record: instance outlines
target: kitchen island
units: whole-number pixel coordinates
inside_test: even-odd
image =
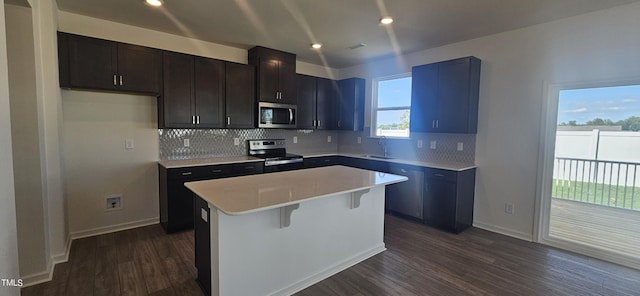
[[[212,295],[288,295],[301,290],[357,263],[385,250],[383,241],[385,185],[406,181],[407,177],[341,166],[331,166],[301,170],[185,183],[186,187],[196,194],[196,264],[198,268],[198,279],[204,290]],[[202,247],[204,239],[209,243],[207,248]],[[202,261],[207,261],[211,266],[206,266]],[[203,254],[202,248],[210,250]],[[202,225],[208,226],[204,232]]]

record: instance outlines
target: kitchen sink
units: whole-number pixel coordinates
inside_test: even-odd
[[[375,155],[368,155],[366,154],[361,156],[371,158],[384,159],[394,159],[394,157],[385,156]]]

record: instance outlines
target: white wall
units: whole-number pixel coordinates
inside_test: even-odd
[[[7,49],[6,44],[5,9],[4,5],[0,5],[0,134],[4,139],[0,143],[0,203],[3,205],[0,208],[0,225],[2,225],[2,231],[0,231],[0,278],[15,279],[19,279],[17,239],[16,216],[14,182],[11,137],[11,128],[9,107]],[[9,296],[14,295],[20,295],[20,289],[13,287],[8,287],[0,286],[0,294]]]
[[[34,277],[31,282],[48,279],[53,269],[52,263],[65,261],[68,254],[68,247],[66,217],[63,184],[61,150],[61,111],[60,90],[58,80],[57,45],[57,37],[56,33],[57,23],[57,8],[55,0],[41,0],[37,1],[29,0],[32,9],[34,45],[35,52],[37,107],[37,114],[39,142],[40,150],[42,187],[45,195],[43,202],[45,210],[45,228],[47,232],[47,249],[41,250],[47,254],[48,264],[40,279]]]
[[[546,93],[545,84],[622,80],[640,77],[640,34],[636,31],[640,24],[640,2],[521,29],[449,45],[406,55],[399,58],[341,70],[341,78],[356,76],[368,78],[367,98],[370,98],[371,77],[409,72],[412,66],[472,55],[482,59],[479,117],[476,149],[476,162],[478,166],[475,195],[474,225],[529,240],[533,239],[534,207],[538,189],[536,184],[541,122],[543,118],[542,105]],[[513,203],[515,210],[513,216],[505,213],[505,203]]]
[[[18,235],[18,245],[20,252],[20,270],[23,277],[44,271],[47,267],[47,233],[45,229],[45,218],[43,202],[44,197],[42,187],[39,137],[37,115],[37,99],[35,75],[35,61],[33,32],[31,8],[12,5],[6,5],[7,46],[9,67],[9,90],[11,106],[13,153]]]
[[[84,236],[128,226],[153,223],[158,223],[158,158],[157,101],[155,97],[66,90],[63,93],[64,133],[65,185],[67,202],[69,230],[72,236]],[[123,194],[123,210],[105,211],[105,195]],[[134,149],[125,149],[125,139],[134,139]]]

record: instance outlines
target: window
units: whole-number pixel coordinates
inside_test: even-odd
[[[411,73],[404,74],[374,79],[374,96],[372,112],[372,128],[372,136],[401,137],[409,138],[409,134],[411,95]]]

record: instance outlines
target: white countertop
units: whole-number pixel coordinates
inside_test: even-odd
[[[353,154],[330,152],[321,152],[299,153],[293,152],[293,153],[302,155],[304,157],[338,156],[352,157],[356,158],[402,164],[456,171],[462,171],[478,167],[474,164],[468,164],[448,162],[428,162],[402,159],[398,158],[386,159],[367,157],[362,154]],[[234,156],[232,157],[220,157],[199,159],[175,160],[160,161],[159,164],[166,168],[175,168],[223,164],[249,162],[262,161],[262,159],[248,156]]]
[[[216,165],[234,163],[252,162],[261,161],[265,161],[259,158],[248,156],[233,156],[231,157],[219,157],[207,158],[195,159],[177,160],[173,160],[159,161],[160,165],[168,169],[171,168],[192,167],[197,166]]]
[[[384,173],[371,171],[342,166],[330,166],[317,168],[228,178],[184,183],[186,187],[205,200],[211,205],[228,215],[239,215],[296,204],[301,202],[344,193],[354,192],[379,186],[406,181],[407,177]]]

